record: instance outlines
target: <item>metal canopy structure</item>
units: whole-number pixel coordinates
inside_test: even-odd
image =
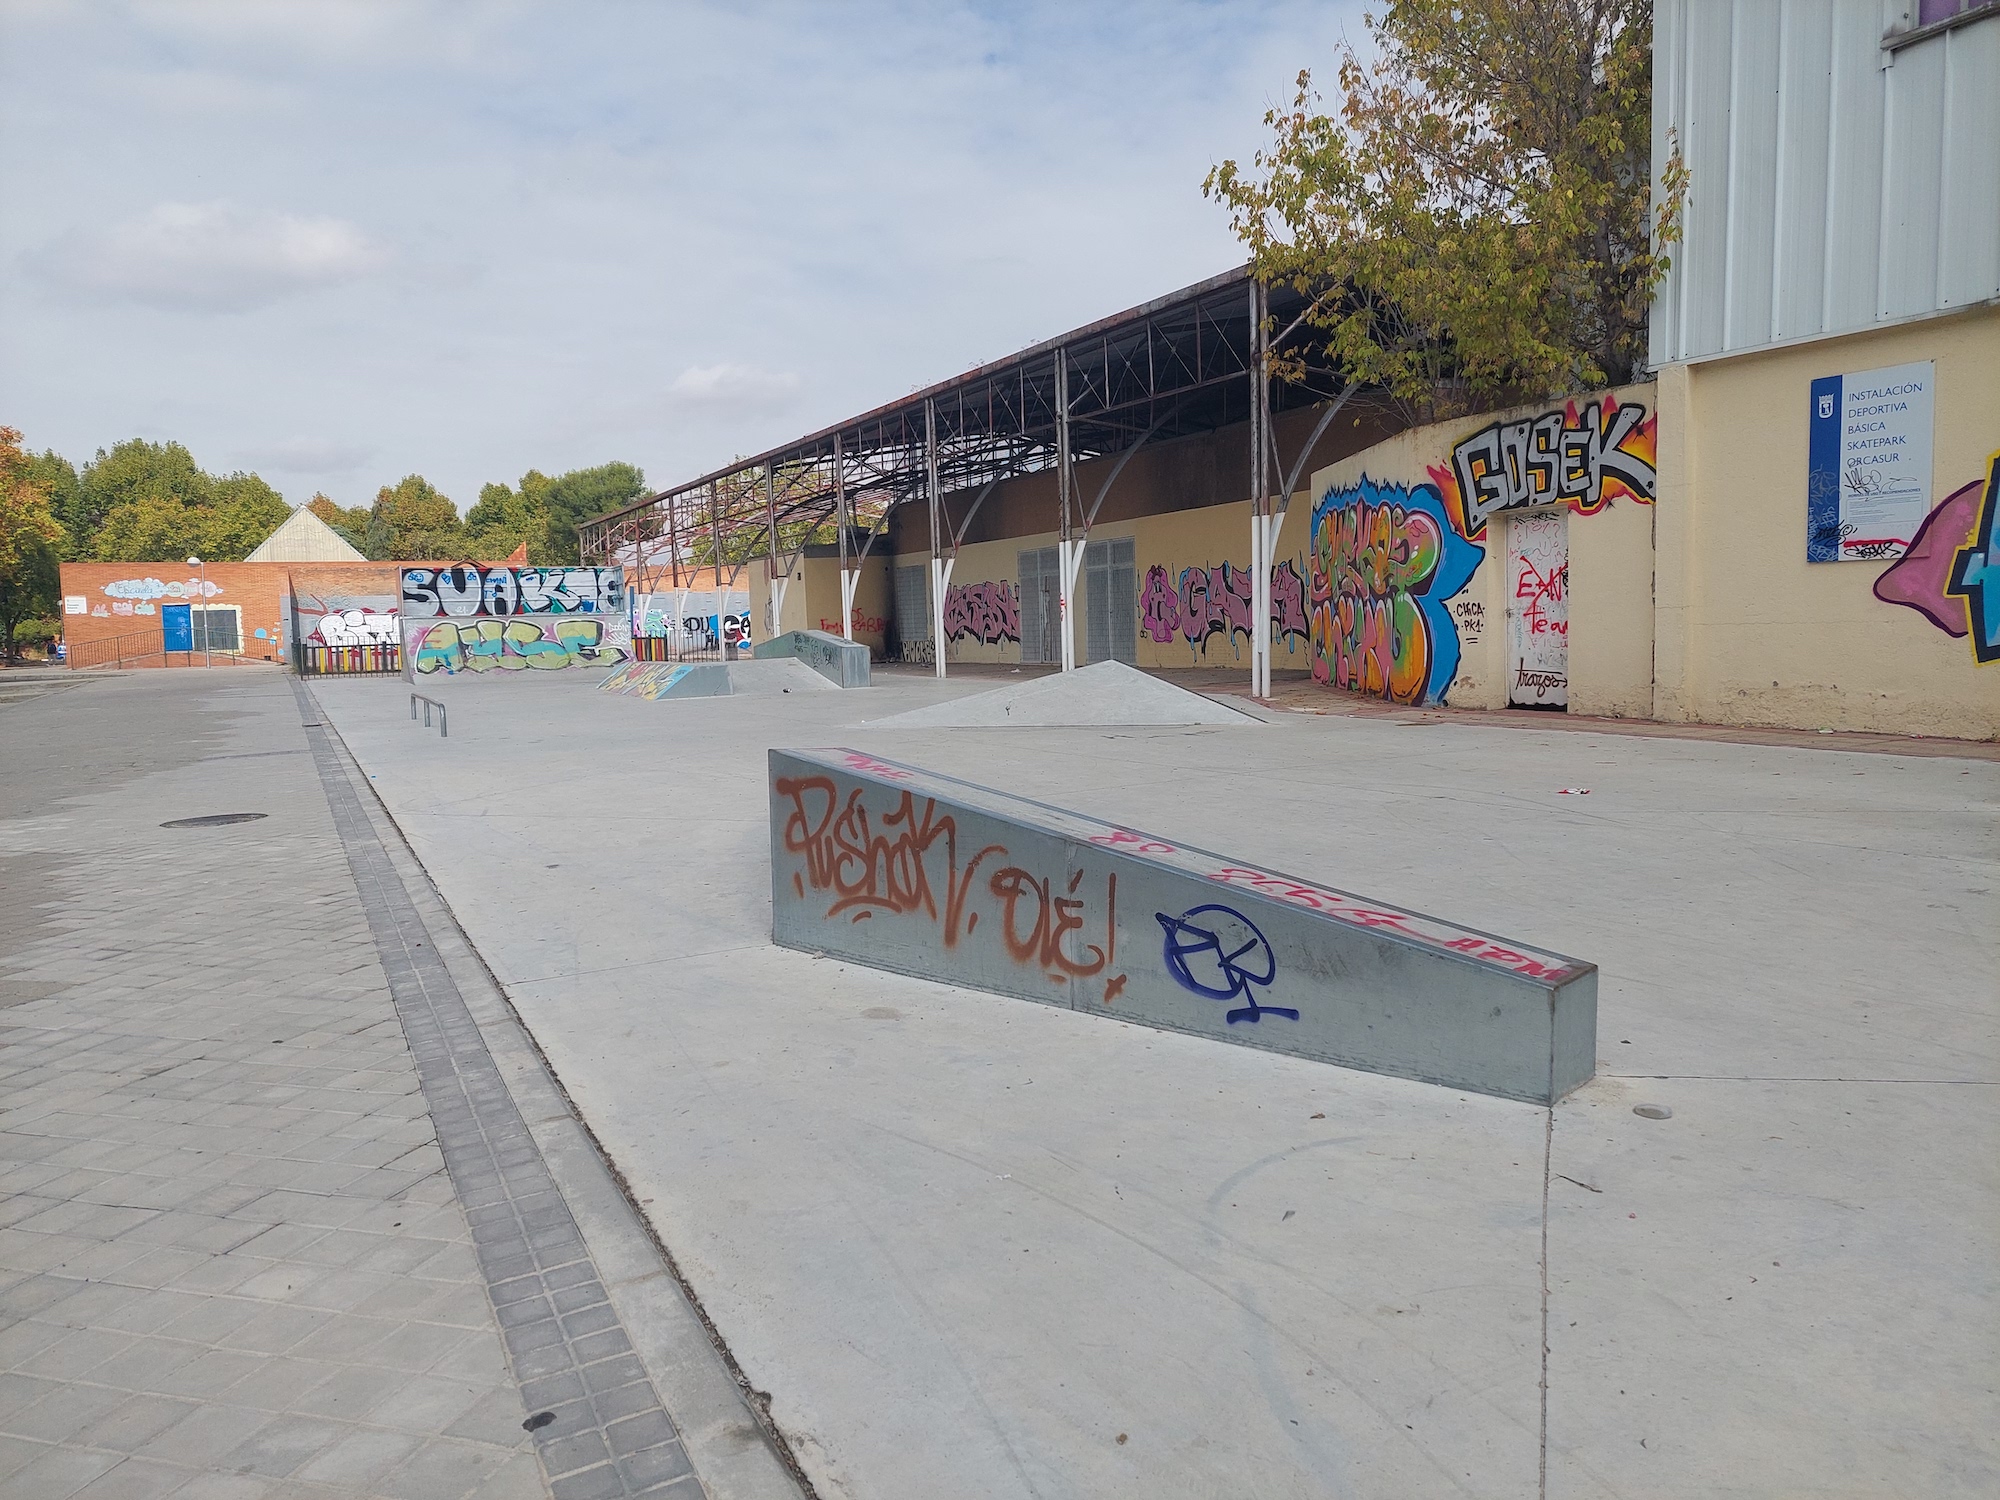
[[[1130,454],[1143,444],[1250,423],[1253,562],[1268,551],[1257,526],[1284,509],[1308,454],[1347,395],[1334,372],[1307,364],[1305,381],[1275,383],[1269,378],[1270,356],[1300,338],[1309,299],[1287,287],[1265,287],[1240,267],[656,494],[583,524],[578,533],[585,562],[627,562],[639,593],[712,561],[731,568],[761,554],[772,576],[775,613],[800,552],[832,526],[842,552],[843,619],[850,619],[859,559],[880,539],[894,506],[924,500],[931,509],[933,612],[939,634],[951,563],[978,507],[998,482],[1051,469],[1059,470],[1057,530],[1061,533],[1064,666],[1075,664],[1069,606],[1085,539],[1122,460],[1087,500],[1076,492],[1075,463]],[[1282,463],[1271,434],[1274,413],[1332,404],[1301,453]],[[1254,689],[1268,693],[1268,655]]]

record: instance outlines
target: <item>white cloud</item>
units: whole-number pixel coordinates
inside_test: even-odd
[[[670,404],[737,411],[771,410],[789,405],[800,390],[801,380],[797,373],[769,371],[751,366],[725,363],[687,368],[668,386],[667,397]]]
[[[348,500],[415,471],[461,499],[493,480],[626,460],[665,486],[1239,263],[1244,252],[1198,184],[1215,160],[1250,155],[1301,65],[1328,81],[1342,30],[1359,37],[1362,0],[938,0],[799,5],[792,0],[283,0],[0,0],[0,276],[32,269],[43,294],[10,298],[0,352],[0,407],[31,441],[80,458],[133,433],[185,441],[208,468],[248,464]],[[134,304],[176,308],[172,316],[132,317]]]
[[[73,292],[95,300],[130,301],[173,310],[242,313],[291,296],[350,281],[380,269],[387,253],[352,223],[336,218],[248,210],[224,201],[161,203],[142,215],[96,230],[76,229],[56,239],[33,258],[42,274]]]

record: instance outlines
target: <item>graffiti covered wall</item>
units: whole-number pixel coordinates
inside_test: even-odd
[[[1502,709],[1512,702],[1607,715],[1645,715],[1651,707],[1652,512],[1659,488],[1657,402],[1653,385],[1637,385],[1545,405],[1411,429],[1315,474],[1309,586],[1313,676],[1332,688],[1402,704]],[[1564,558],[1552,564],[1541,546],[1534,572],[1508,574],[1512,532],[1551,532],[1550,516],[1570,517]],[[1526,577],[1529,596],[1510,597]]]
[[[1135,554],[1131,598],[1135,614],[1135,664],[1144,667],[1249,667],[1252,624],[1247,507],[1237,504],[1148,516],[1094,529],[1092,542],[1131,538]],[[1021,595],[1020,555],[1054,548],[1057,536],[1052,532],[964,546],[944,601],[948,661],[1017,663],[1023,660],[1022,637],[1027,610]],[[1308,664],[1307,508],[1303,495],[1296,500],[1279,542],[1268,625],[1276,670],[1304,670]],[[1079,659],[1088,664],[1091,570],[1079,572],[1076,599]],[[906,652],[928,660],[928,640],[905,644]],[[928,567],[928,559],[920,555],[896,558],[896,565]]]
[[[415,674],[556,669],[615,666],[631,657],[631,632],[622,568],[534,568],[503,565],[457,564],[403,568],[400,601],[406,667]]]
[[[1484,557],[1484,549],[1453,531],[1436,486],[1426,483],[1411,487],[1376,482],[1364,473],[1355,485],[1330,485],[1312,511],[1312,657],[1314,678],[1331,686],[1410,705],[1442,702],[1457,674],[1461,651],[1458,624],[1447,605],[1468,583]]]

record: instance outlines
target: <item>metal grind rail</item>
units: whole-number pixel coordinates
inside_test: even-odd
[[[423,726],[428,729],[432,722],[432,709],[436,709],[440,738],[448,737],[448,723],[446,707],[441,701],[413,692],[410,696],[410,718],[414,722],[417,716],[419,702],[423,705]]]

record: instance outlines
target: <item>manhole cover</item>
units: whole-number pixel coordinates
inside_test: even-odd
[[[1656,1120],[1664,1120],[1672,1117],[1673,1112],[1670,1107],[1658,1104],[1644,1103],[1634,1107],[1633,1113],[1644,1118]]]
[[[201,816],[169,821],[159,825],[164,828],[192,828],[218,826],[245,822],[266,818],[267,814],[256,812],[239,812]]]

